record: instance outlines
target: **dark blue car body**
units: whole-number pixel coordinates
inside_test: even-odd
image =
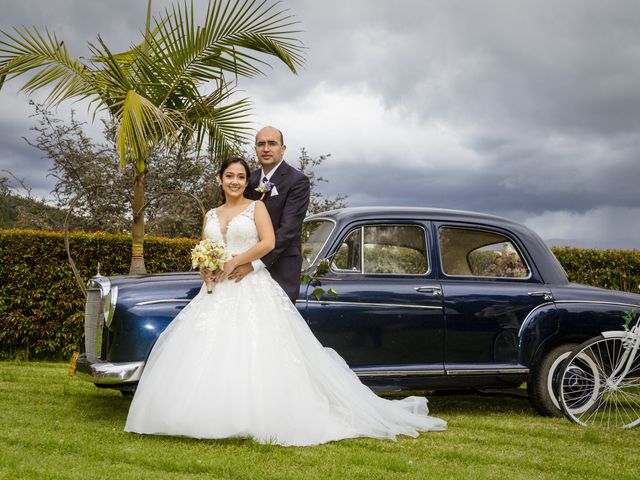
[[[338,351],[365,383],[377,390],[479,388],[516,387],[527,381],[531,402],[541,414],[558,414],[553,388],[555,371],[571,347],[605,330],[621,329],[624,312],[640,306],[640,296],[570,283],[555,256],[536,234],[524,226],[503,218],[471,212],[416,208],[348,208],[310,216],[306,221],[311,230],[309,247],[304,247],[306,273],[313,273],[322,259],[329,259],[329,270],[302,284],[296,306],[321,343]],[[156,338],[202,286],[197,272],[96,278],[90,281],[85,322],[86,351],[78,360],[78,370],[97,385],[127,390],[134,388]]]

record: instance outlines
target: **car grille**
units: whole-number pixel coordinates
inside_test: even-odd
[[[87,357],[90,361],[94,361],[101,355],[102,345],[103,319],[102,301],[100,288],[96,288],[88,287],[86,301],[84,322],[85,344],[85,352]]]

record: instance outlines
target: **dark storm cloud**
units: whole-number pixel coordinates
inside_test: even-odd
[[[590,236],[596,244],[640,247],[640,229],[628,225],[640,222],[640,110],[640,5],[635,1],[563,0],[559,1],[467,0],[387,0],[309,1],[284,2],[298,20],[307,52],[306,62],[296,77],[279,64],[265,71],[267,75],[238,82],[244,94],[255,100],[255,125],[275,124],[283,129],[289,145],[287,158],[294,163],[298,148],[305,146],[312,155],[333,153],[320,172],[331,181],[322,188],[327,194],[348,193],[350,205],[378,204],[419,205],[480,210],[532,222],[545,237]],[[87,55],[86,41],[94,41],[98,33],[116,49],[124,49],[139,38],[147,2],[105,2],[28,0],[21,2],[4,2],[0,28],[22,23],[49,27],[65,39],[74,54]],[[18,137],[28,134],[27,109],[3,90],[0,94],[0,162],[29,167],[29,179],[43,172],[39,151],[30,151]],[[154,0],[154,12],[171,4],[168,0]],[[203,10],[205,2],[197,2],[196,8]]]

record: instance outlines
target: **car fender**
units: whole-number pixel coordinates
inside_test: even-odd
[[[556,302],[559,318],[559,328],[558,335],[559,339],[567,338],[574,342],[579,343],[608,331],[621,331],[624,327],[624,315],[630,310],[639,307],[637,305],[620,302],[594,301],[580,300],[578,301],[560,301]]]
[[[559,331],[559,321],[557,309],[553,302],[548,302],[539,305],[530,312],[524,320],[520,327],[518,349],[519,363],[528,367],[531,367],[532,360],[543,345]]]
[[[108,349],[106,357],[110,361],[145,361],[153,345],[159,336],[173,320],[180,311],[185,307],[189,300],[177,298],[166,298],[159,300],[144,301],[130,305],[126,308],[117,308],[109,333]]]
[[[623,328],[625,312],[639,306],[631,303],[582,300],[562,300],[553,302],[553,307],[556,312],[557,327],[556,331],[550,331],[548,319],[539,324],[545,313],[548,315],[549,304],[544,304],[533,310],[523,323],[520,332],[520,360],[522,364],[530,367],[548,350],[558,345],[570,343],[579,344],[591,338],[610,331],[617,335]]]

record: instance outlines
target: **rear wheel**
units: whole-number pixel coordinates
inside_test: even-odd
[[[540,362],[532,367],[527,385],[529,400],[532,405],[541,415],[545,416],[562,417],[563,413],[557,399],[557,388],[558,376],[563,363],[569,356],[576,344],[564,344],[556,347],[546,353]]]
[[[633,360],[628,373],[621,378],[628,357],[626,353],[627,337],[621,332],[618,336],[596,337],[579,346],[568,359],[559,378],[557,386],[561,408],[567,417],[574,422],[584,426],[590,426],[609,429],[634,427],[640,423],[640,359],[637,355]]]

